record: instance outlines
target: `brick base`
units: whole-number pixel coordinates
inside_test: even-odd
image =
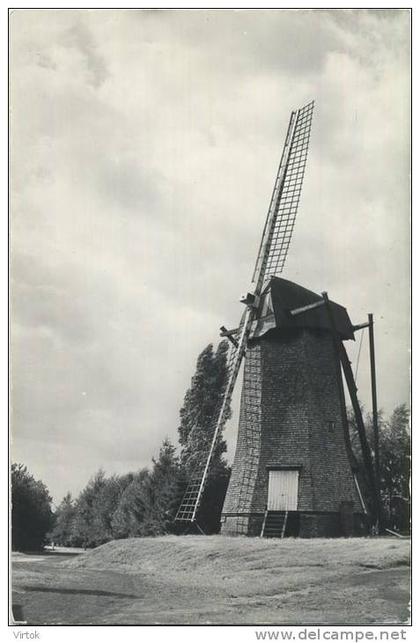
[[[357,513],[352,515],[352,522],[351,529],[349,529],[348,514],[346,521],[343,521],[343,514],[340,512],[293,512],[295,515],[293,534],[301,538],[324,538],[358,536],[362,536],[367,535],[369,530],[366,517],[362,514]],[[260,536],[264,515],[263,513],[244,515],[236,514],[222,517],[221,534],[228,536],[244,535],[251,536]],[[286,536],[289,536],[287,529]]]
[[[230,536],[243,535],[260,535],[257,532],[256,534],[255,525],[251,525],[250,529],[250,517],[246,516],[236,515],[234,516],[226,516],[223,521],[221,525],[221,534]],[[263,515],[261,517],[260,523],[262,524]],[[261,526],[260,529],[261,532]]]

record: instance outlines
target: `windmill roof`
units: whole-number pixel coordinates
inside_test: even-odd
[[[331,331],[330,321],[325,306],[306,311],[295,316],[290,315],[291,310],[304,307],[322,300],[322,296],[295,283],[278,277],[272,277],[266,286],[261,297],[260,309],[258,319],[254,322],[250,337],[258,337],[275,328],[287,329],[302,328],[317,329]],[[353,327],[346,308],[330,300],[331,307],[337,332],[342,339],[354,339]]]

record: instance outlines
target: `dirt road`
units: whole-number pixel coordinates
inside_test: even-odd
[[[117,547],[104,546],[101,565],[99,561],[100,548],[77,559],[52,551],[43,555],[15,555],[13,563],[13,605],[15,619],[30,624],[263,624],[369,624],[406,623],[408,618],[409,586],[409,570],[406,557],[407,544],[392,543],[391,567],[379,563],[374,553],[370,564],[365,557],[362,565],[338,565],[330,553],[340,551],[336,540],[331,552],[316,546],[314,541],[306,541],[305,547],[314,548],[313,565],[304,562],[300,566],[290,556],[282,568],[275,564],[267,566],[263,553],[271,553],[271,549],[263,544],[261,551],[239,542],[238,556],[243,561],[241,570],[222,564],[226,574],[222,577],[212,554],[213,544],[197,540],[201,558],[206,557],[206,564],[197,565],[194,574],[188,567],[188,558],[183,557],[183,570],[177,558],[178,542],[167,540],[149,539],[152,543],[133,543],[148,546],[148,558],[143,561],[144,571],[121,569],[114,563]],[[177,548],[173,555],[175,563],[172,569],[160,574],[154,570],[150,552],[154,549],[158,553],[159,545],[166,549]],[[328,562],[319,561],[319,550],[327,554]],[[103,568],[109,551],[113,552],[108,568]],[[187,551],[195,550],[195,545],[190,538]],[[215,541],[219,550],[225,543],[220,539]],[[290,541],[285,547],[293,551]],[[355,556],[359,551],[354,541]],[[349,544],[344,544],[348,556]],[[384,550],[379,560],[384,561]]]

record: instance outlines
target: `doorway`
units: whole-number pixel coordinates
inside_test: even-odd
[[[296,511],[298,503],[298,482],[299,470],[269,470],[267,511]]]

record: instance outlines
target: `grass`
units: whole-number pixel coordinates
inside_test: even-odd
[[[20,610],[31,623],[181,623],[255,623],[278,624],[326,623],[345,624],[400,623],[408,621],[410,541],[387,538],[329,539],[302,540],[298,539],[273,540],[241,537],[166,536],[155,538],[131,539],[111,542],[78,556],[60,558],[51,556],[35,557],[33,561],[18,557],[15,567],[14,584]]]

